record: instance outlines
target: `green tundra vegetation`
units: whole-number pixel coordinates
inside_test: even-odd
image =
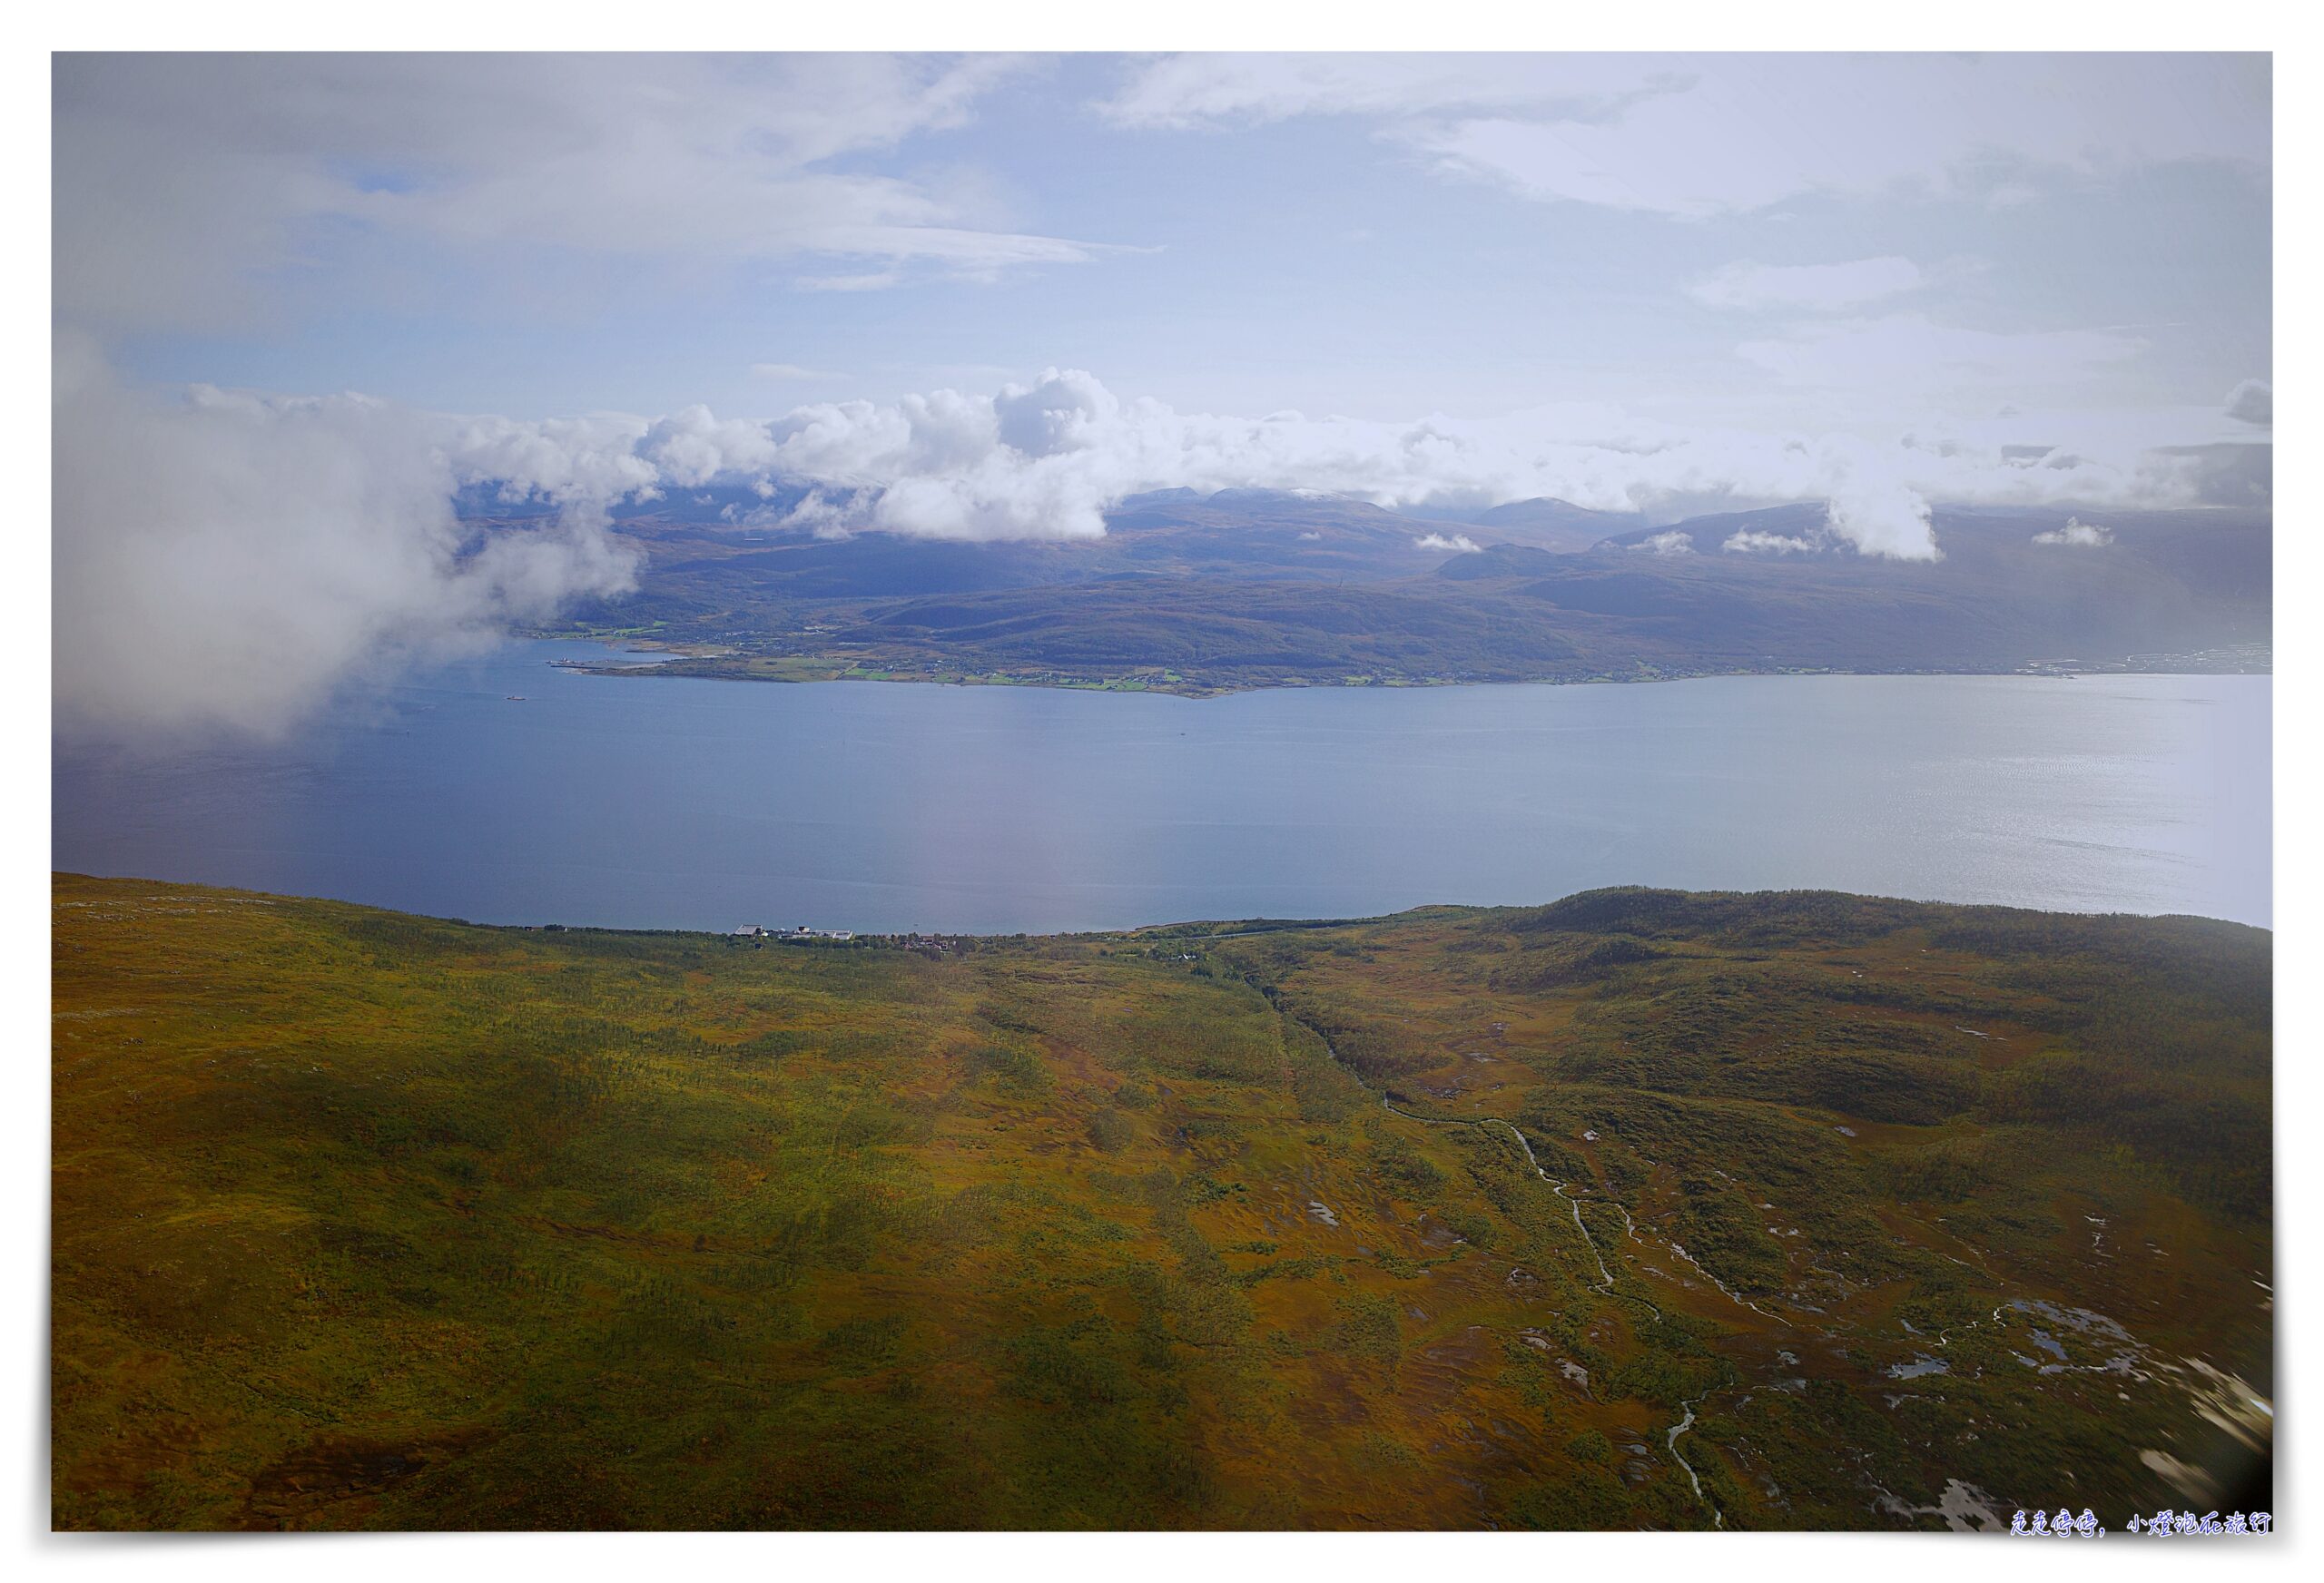
[[[705,935],[486,929],[327,903],[136,880],[54,879],[53,1501],[61,1529],[734,1527],[1935,1528],[2005,1523],[2014,1509],[2240,1509],[2267,1502],[2272,1285],[2270,936],[2229,924],[1925,906],[1833,896],[1600,891],[1536,909],[1428,909],[1365,923],[1213,925],[1089,937],[760,947]]]

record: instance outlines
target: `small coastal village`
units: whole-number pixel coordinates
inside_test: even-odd
[[[729,931],[726,938],[730,945],[748,944],[755,949],[770,942],[787,944],[847,944],[916,950],[933,955],[946,955],[960,949],[960,937],[916,934],[894,935],[860,935],[852,930],[822,929],[802,924],[789,929],[777,929],[757,925],[746,925]]]

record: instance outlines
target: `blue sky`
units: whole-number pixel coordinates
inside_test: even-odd
[[[2214,406],[2238,380],[2269,378],[2269,70],[2264,58],[2162,57],[2126,75],[2121,57],[1949,64],[1939,80],[1882,59],[1798,58],[1799,94],[1746,103],[1812,123],[1741,182],[1709,212],[1674,212],[1525,189],[1523,173],[1448,162],[1421,139],[1461,118],[1621,134],[1640,115],[1570,101],[1674,78],[1658,103],[1707,98],[1728,67],[1716,58],[1530,57],[1443,64],[1367,90],[1378,56],[1300,74],[1294,60],[1245,82],[1219,57],[1195,57],[1161,86],[1157,64],[1108,56],[984,63],[977,83],[925,109],[933,62],[822,88],[838,146],[752,165],[749,143],[809,141],[754,124],[752,103],[829,75],[810,60],[689,80],[655,61],[625,74],[669,77],[668,93],[728,94],[724,113],[670,115],[667,180],[727,213],[783,205],[791,178],[904,186],[970,232],[1061,239],[1078,262],[1000,262],[863,249],[834,224],[772,249],[740,243],[737,231],[590,190],[588,162],[623,148],[635,97],[587,103],[602,74],[547,57],[508,63],[500,89],[422,58],[363,69],[369,107],[337,116],[305,103],[329,76],[297,59],[226,64],[70,62],[59,71],[58,130],[69,176],[77,128],[106,126],[89,176],[236,189],[247,226],[212,211],[120,242],[171,258],[218,250],[217,274],[259,289],[252,302],[214,281],[194,300],[86,304],[138,377],[290,391],[358,390],[437,408],[542,418],[602,408],[652,414],[693,402],[767,416],[801,402],[991,386],[1051,367],[1088,368],[1115,389],[1196,411],[1484,417],[1554,401],[1614,400],[1680,419],[1752,408],[1816,423],[1880,403],[1965,413],[2004,403],[1896,370],[1900,389],[1810,395],[1735,351],[1823,315],[1706,307],[1686,287],[1722,266],[1909,259],[1928,283],[1847,313],[2011,337],[2071,331],[2137,342],[2121,358],[2020,371],[2016,400],[2094,408]],[[508,182],[549,192],[537,216],[474,208],[406,220],[298,190],[330,179],[371,196],[461,199]],[[1739,133],[1713,105],[1646,160],[1698,162]],[[537,149],[494,145],[531,101],[563,118]],[[1936,87],[1954,98],[1909,112],[1935,131],[1897,132],[1898,101]],[[2072,102],[2046,119],[2008,110],[2034,84]],[[1863,83],[1862,103],[1817,103],[1835,74]],[[460,101],[474,90],[513,102],[487,112]],[[408,136],[408,118],[440,117],[435,136]],[[139,76],[173,80],[181,111]],[[1894,143],[1857,161],[1838,146]]]

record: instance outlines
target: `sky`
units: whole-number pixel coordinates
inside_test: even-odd
[[[264,640],[310,648],[321,675],[460,641],[635,576],[603,520],[622,500],[714,481],[813,487],[799,526],[975,539],[1091,536],[1123,494],[1175,486],[1321,488],[1392,504],[1482,505],[1545,495],[1655,516],[1793,498],[1829,500],[1834,531],[1870,555],[1938,556],[1931,503],[2262,504],[2221,457],[2271,439],[2271,65],[2256,55],[468,56],[57,56],[54,75],[57,602],[96,624],[74,662],[97,714],[156,707],[102,695],[148,687],[97,613],[184,633],[185,664],[266,668]],[[451,491],[476,483],[556,501],[559,525],[497,558],[476,556],[449,515]],[[294,703],[270,701],[239,723],[277,723]]]

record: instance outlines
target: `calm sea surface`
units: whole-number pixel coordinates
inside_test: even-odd
[[[1369,915],[1429,902],[1536,903],[1593,886],[1635,883],[1700,889],[1827,888],[1913,898],[2087,910],[2197,913],[2264,924],[2270,920],[2270,679],[2225,676],[1730,678],[1650,685],[1281,691],[1216,699],[880,683],[788,685],[577,675],[546,662],[606,655],[596,645],[527,644],[401,686],[385,708],[330,720],[287,744],[159,760],[58,745],[52,856],[56,868],[326,896],[480,921],[726,929],[748,922],[891,931],[1052,932],[1197,919]]]

